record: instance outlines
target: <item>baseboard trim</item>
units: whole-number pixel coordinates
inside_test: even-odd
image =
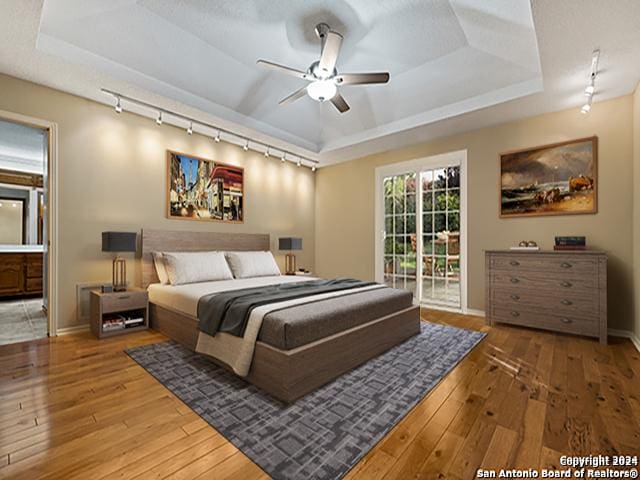
[[[65,335],[84,332],[89,330],[89,324],[85,324],[83,325],[79,325],[70,327],[60,328],[57,329],[57,336]]]
[[[638,351],[640,352],[640,338],[638,335],[631,331],[615,329],[608,329],[608,335],[610,336],[626,338],[630,339],[630,340]]]
[[[481,317],[485,318],[485,312],[486,311],[468,308],[467,307],[465,314],[470,315]]]

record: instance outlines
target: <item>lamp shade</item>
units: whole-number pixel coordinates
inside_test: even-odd
[[[302,238],[285,237],[283,238],[279,238],[279,250],[285,250],[289,251],[296,250],[302,250]]]
[[[136,238],[137,234],[134,232],[102,232],[102,252],[136,252]]]

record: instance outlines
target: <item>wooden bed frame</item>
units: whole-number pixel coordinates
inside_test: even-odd
[[[282,350],[260,341],[256,344],[251,370],[245,379],[285,403],[290,403],[420,332],[419,306],[414,306],[291,350]],[[147,288],[149,284],[158,282],[151,251],[192,251],[215,250],[237,251],[270,250],[269,235],[253,234],[235,234],[204,232],[185,232],[150,230],[142,230],[142,264],[143,287]],[[199,333],[197,318],[150,302],[149,312],[151,327],[194,351]],[[212,358],[217,363],[227,366]]]

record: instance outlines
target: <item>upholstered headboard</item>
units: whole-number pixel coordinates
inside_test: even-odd
[[[142,287],[146,289],[148,285],[159,281],[152,258],[152,252],[158,251],[268,251],[270,247],[270,238],[268,234],[254,234],[207,232],[172,231],[162,230],[142,230]]]

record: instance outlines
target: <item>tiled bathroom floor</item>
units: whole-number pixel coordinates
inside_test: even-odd
[[[36,298],[34,299],[20,299],[16,300],[0,301],[0,345],[37,339],[42,338],[47,336],[47,319],[42,309],[42,298]]]

